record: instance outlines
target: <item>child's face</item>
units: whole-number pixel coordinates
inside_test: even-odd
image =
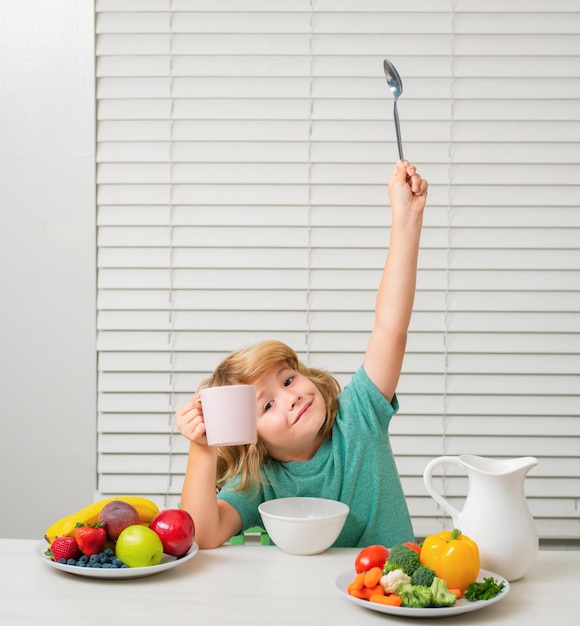
[[[311,459],[323,439],[320,432],[326,418],[326,407],[320,391],[307,377],[286,366],[281,366],[257,383],[258,415],[257,427],[259,436],[267,446],[271,456],[280,461],[302,461]]]

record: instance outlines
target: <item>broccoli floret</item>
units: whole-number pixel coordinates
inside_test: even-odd
[[[430,587],[435,577],[435,572],[431,568],[424,566],[419,566],[413,573],[411,579],[411,584],[416,585]]]
[[[397,563],[387,560],[384,565],[383,568],[383,574],[385,575],[393,571],[402,571],[402,570],[401,566]]]
[[[421,566],[419,555],[417,552],[403,544],[397,544],[391,548],[390,553],[383,570],[385,574],[396,569],[400,569],[409,576],[411,576],[415,570]]]
[[[432,606],[437,607],[446,607],[454,605],[457,599],[455,595],[449,591],[446,581],[440,578],[435,577],[430,587],[430,590],[432,594]]]
[[[432,600],[432,594],[430,588],[425,586],[419,585],[404,584],[397,589],[396,593],[401,598],[403,607],[414,608],[423,608],[429,606]]]

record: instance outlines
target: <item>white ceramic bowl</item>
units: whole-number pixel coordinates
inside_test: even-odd
[[[285,552],[297,555],[308,555],[321,553],[331,546],[340,534],[350,509],[347,505],[339,501],[313,497],[290,497],[267,501],[259,505],[259,511],[265,528],[273,542]]]

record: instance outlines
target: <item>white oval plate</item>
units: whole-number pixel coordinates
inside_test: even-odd
[[[63,564],[54,561],[44,554],[50,546],[46,541],[42,541],[34,548],[34,554],[41,560],[48,565],[58,570],[76,575],[95,578],[108,579],[123,579],[136,578],[154,575],[181,565],[194,557],[198,550],[198,545],[194,542],[191,548],[184,556],[179,558],[164,554],[160,564],[152,566],[133,568],[95,568],[81,567]]]
[[[481,569],[477,580],[482,582],[484,578],[494,577],[498,582],[504,582],[504,587],[501,593],[491,599],[472,602],[468,601],[463,598],[457,600],[452,607],[426,608],[419,609],[415,608],[389,606],[356,598],[347,593],[348,584],[353,580],[356,573],[352,570],[344,572],[336,578],[335,585],[339,592],[350,601],[365,608],[379,612],[404,617],[428,618],[437,617],[446,617],[474,611],[490,606],[506,597],[510,588],[509,582],[499,575],[485,569]]]

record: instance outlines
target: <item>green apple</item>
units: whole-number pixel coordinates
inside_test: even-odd
[[[163,554],[163,545],[161,540],[157,534],[149,528],[141,525],[131,525],[124,529],[120,534],[116,542],[115,551],[117,557],[130,568],[150,566],[156,565],[161,562]]]

